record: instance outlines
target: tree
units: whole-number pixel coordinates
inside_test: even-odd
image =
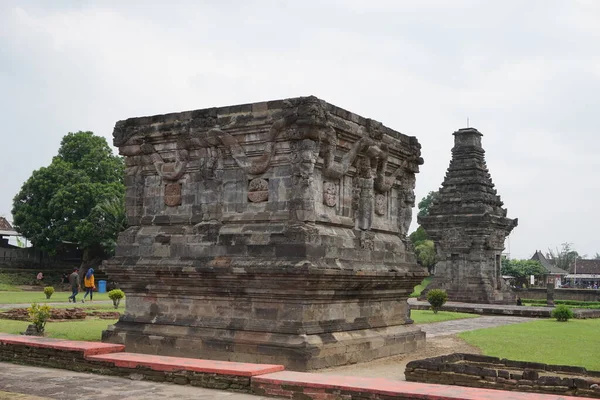
[[[529,286],[529,282],[528,278],[532,275],[537,276],[541,276],[547,274],[546,270],[538,260],[518,260],[516,259],[510,260],[503,257],[501,271],[502,275],[508,275],[515,278],[517,286],[523,286],[521,285]]]
[[[65,241],[77,243],[84,253],[84,260],[92,258],[106,250],[106,239],[115,236],[118,232],[110,231],[96,226],[99,212],[92,213],[98,205],[107,202],[117,202],[123,204],[125,188],[123,182],[124,163],[120,157],[114,155],[104,138],[96,136],[91,132],[70,133],[63,137],[58,153],[53,159],[50,165],[34,171],[13,200],[14,229],[31,241],[33,245],[54,255],[58,247]]]
[[[427,196],[422,199],[418,204],[419,211],[418,213],[418,217],[423,217],[428,215],[431,205],[436,201],[439,196],[439,191],[430,191]]]
[[[583,258],[574,249],[572,243],[565,242],[561,244],[561,248],[559,251],[558,247],[555,252],[550,249],[548,251],[547,258],[553,262],[555,266],[560,268],[566,271],[569,271],[570,267],[575,260]]]
[[[595,256],[594,254],[594,259],[599,260],[600,260],[600,253],[596,252]]]
[[[436,263],[436,253],[434,243],[432,240],[424,240],[415,245],[415,252],[419,261],[421,265],[427,267],[429,274],[433,273],[433,270]]]
[[[423,227],[419,226],[414,232],[409,235],[409,238],[415,247],[421,242],[427,240],[429,240],[429,237]]]

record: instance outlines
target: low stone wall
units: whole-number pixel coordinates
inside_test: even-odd
[[[179,384],[188,384],[201,387],[270,396],[295,400],[406,400],[410,399],[433,400],[472,400],[476,399],[501,400],[572,400],[576,398],[566,396],[558,390],[553,394],[521,393],[475,387],[464,387],[351,376],[341,376],[285,371],[283,365],[240,363],[173,357],[166,357],[124,352],[123,346],[92,342],[82,342],[27,336],[0,334],[0,361],[5,361],[36,366],[60,368],[81,372],[89,372],[123,377],[135,380],[146,380]],[[439,371],[421,369],[427,373],[440,375]],[[573,378],[566,378],[571,382],[581,383]],[[522,391],[524,387],[519,387],[516,391]]]
[[[554,290],[554,300],[562,300],[585,301],[595,302],[600,301],[600,290],[586,289],[580,289],[562,288]],[[513,289],[522,299],[539,299],[546,300],[546,288],[529,288],[527,289]]]
[[[146,380],[158,382],[168,382],[178,384],[188,384],[201,387],[247,393],[251,393],[251,374],[242,370],[238,376],[222,367],[222,373],[216,367],[214,372],[204,372],[196,370],[194,366],[165,367],[165,365],[148,363],[144,364],[133,362],[120,364],[110,359],[115,354],[123,355],[124,346],[116,345],[109,346],[104,343],[76,342],[30,337],[23,337],[15,336],[16,340],[7,339],[8,335],[0,334],[0,361],[36,366],[58,368],[81,372],[85,372],[124,377],[136,380]],[[149,360],[153,360],[153,356],[146,355]],[[31,345],[24,342],[28,340],[32,340]],[[104,351],[99,346],[108,346]],[[70,350],[66,344],[73,344]],[[91,344],[90,348],[84,347]]]
[[[408,381],[496,389],[512,391],[557,394],[585,397],[600,398],[600,371],[589,371],[581,367],[550,365],[539,363],[516,361],[471,354],[456,354],[413,361],[406,365],[405,376]]]

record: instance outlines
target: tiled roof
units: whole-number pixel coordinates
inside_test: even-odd
[[[0,217],[0,230],[7,231],[12,231],[13,229],[12,225],[3,217]]]
[[[600,274],[600,259],[579,259],[570,265],[569,270],[570,273],[583,274]]]
[[[545,257],[541,251],[537,250],[536,250],[535,254],[531,257],[531,260],[535,260],[539,261],[549,274],[564,275],[568,274],[568,272],[560,268],[555,266],[552,262]]]

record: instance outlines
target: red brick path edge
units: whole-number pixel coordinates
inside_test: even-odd
[[[575,400],[581,398],[531,393],[526,393],[388,380],[384,379],[324,375],[317,373],[305,373],[285,371],[283,366],[206,360],[148,355],[123,352],[125,346],[94,342],[72,341],[38,337],[0,334],[0,360],[54,367],[67,368],[75,361],[72,357],[68,364],[58,363],[56,355],[61,352],[80,354],[82,362],[76,363],[78,371],[122,375],[142,373],[145,379],[191,384],[199,386],[248,392],[261,395],[307,400],[360,399],[393,399],[397,400],[414,399],[437,400]]]
[[[341,399],[396,399],[459,400],[573,400],[582,398],[556,395],[551,395],[454,386],[388,380],[379,378],[366,378],[346,376],[338,376],[287,371],[283,371],[252,378],[252,384],[253,392],[258,394],[294,398],[326,400]],[[301,392],[305,397],[298,396]]]

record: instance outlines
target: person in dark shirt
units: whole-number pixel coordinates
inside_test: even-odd
[[[69,283],[71,286],[72,291],[72,295],[68,298],[70,303],[71,302],[76,303],[76,296],[78,293],[80,289],[80,285],[78,272],[78,268],[74,268],[73,272],[70,274],[69,279]]]

